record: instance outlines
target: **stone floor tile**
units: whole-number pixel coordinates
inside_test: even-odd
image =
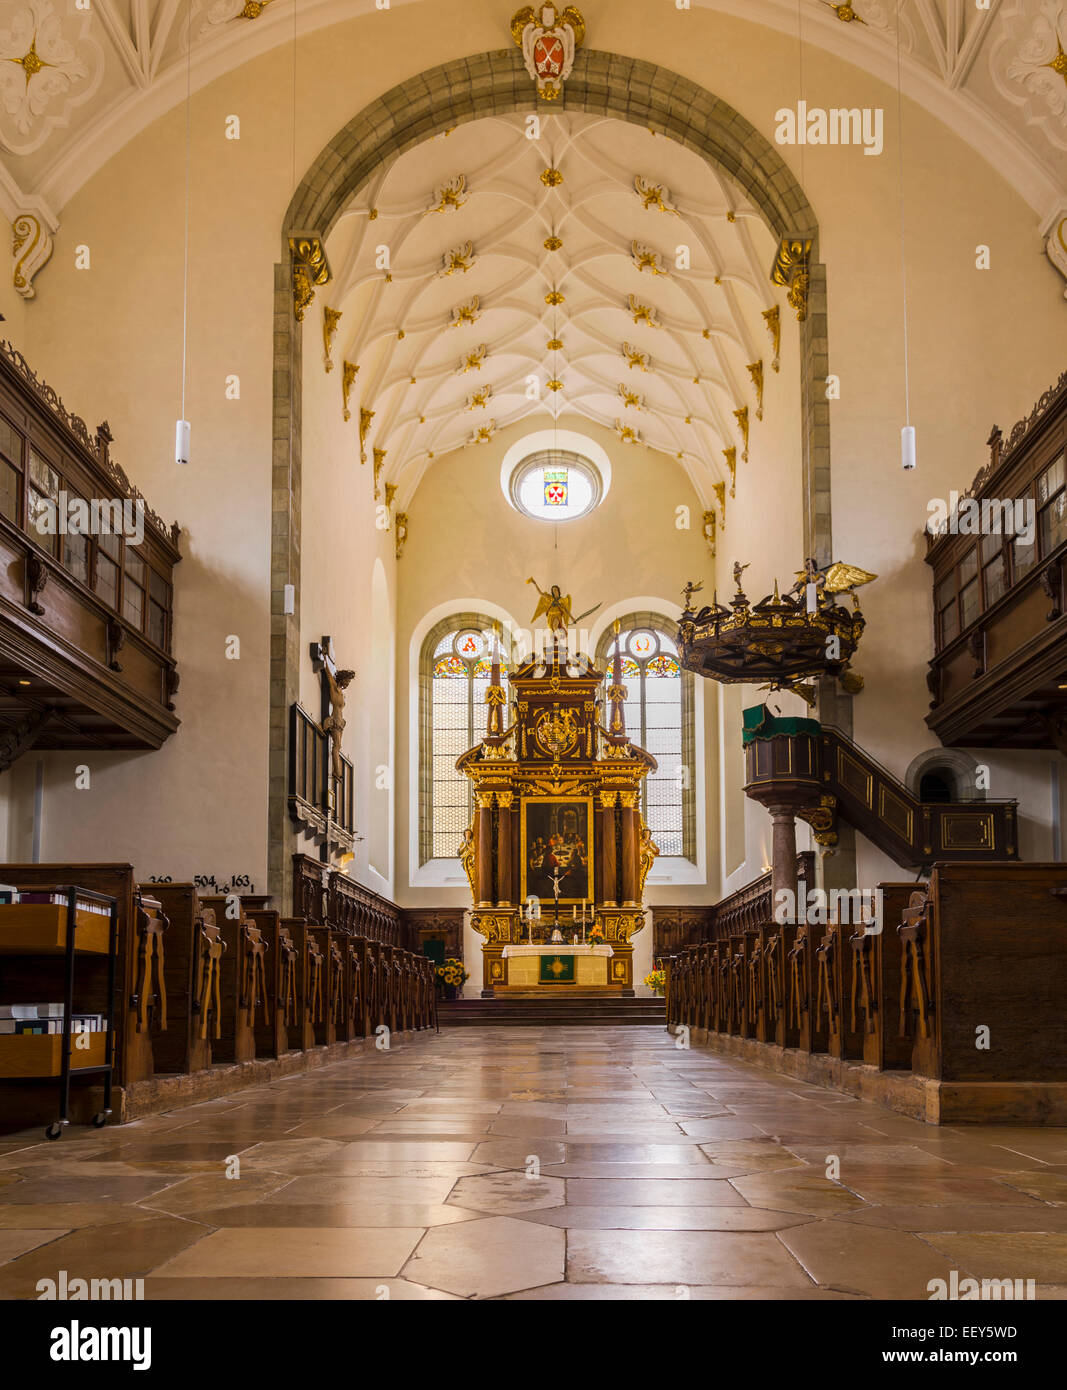
[[[734,1287],[757,1284],[808,1287],[812,1283],[799,1264],[779,1242],[778,1235],[758,1233],[717,1233],[713,1239],[701,1231],[577,1231],[568,1232],[567,1279],[579,1283],[610,1283],[647,1282],[676,1284],[720,1284]]]
[[[433,1229],[426,1234],[415,1255],[402,1270],[406,1279],[468,1297],[487,1298],[557,1281],[563,1277],[567,1241],[562,1231],[539,1227],[507,1217],[487,1217],[477,1221]]]

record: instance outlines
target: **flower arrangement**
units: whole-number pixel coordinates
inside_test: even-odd
[[[438,966],[436,972],[439,980],[445,986],[446,992],[461,988],[463,984],[469,977],[469,973],[465,971],[462,961],[455,958],[446,958],[443,964]]]
[[[666,973],[664,969],[654,969],[644,977],[644,984],[656,994],[661,996],[665,994],[666,982]]]
[[[586,938],[587,944],[594,947],[605,944],[606,940],[604,933],[602,924],[595,921],[588,931]]]

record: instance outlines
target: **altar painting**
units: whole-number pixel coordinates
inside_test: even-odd
[[[593,898],[592,866],[594,862],[592,833],[593,817],[591,797],[526,798],[521,804],[521,891],[523,900],[534,894],[542,901],[542,913],[551,915],[557,882],[560,905],[573,906]]]

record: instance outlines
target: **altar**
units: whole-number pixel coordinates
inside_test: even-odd
[[[634,994],[632,936],[644,928],[643,883],[658,852],[641,814],[641,787],[657,760],[630,740],[625,726],[625,691],[617,623],[615,649],[606,670],[567,646],[571,602],[554,586],[534,617],[546,611],[550,629],[545,650],[519,662],[503,681],[498,643],[493,642],[486,737],[455,763],[474,783],[475,814],[459,852],[472,892],[471,926],[482,938],[482,996],[513,990],[598,992]]]
[[[524,989],[544,986],[572,984],[579,988],[606,987],[611,985],[609,963],[614,954],[613,948],[608,944],[594,946],[578,944],[557,944],[543,945],[506,945],[501,952],[501,960],[507,963],[507,979],[505,987]]]

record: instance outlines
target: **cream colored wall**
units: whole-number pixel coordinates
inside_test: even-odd
[[[299,607],[301,639],[300,703],[317,720],[321,701],[320,679],[311,666],[310,645],[329,634],[338,666],[356,670],[356,678],[346,690],[344,752],[354,763],[356,829],[361,837],[347,871],[380,893],[393,896],[391,865],[393,785],[392,719],[396,565],[394,531],[380,528],[373,493],[373,466],[361,464],[356,419],[344,422],[340,368],[325,372],[321,336],[321,303],[316,303],[304,321],[303,394],[304,430],[302,571]],[[317,857],[317,849],[305,843],[304,851]]]
[[[299,43],[296,148],[289,118],[290,52],[263,55],[193,96],[188,413],[193,422],[193,464],[181,471],[170,460],[179,393],[185,111],[176,109],[137,136],[64,207],[54,258],[37,279],[38,300],[12,307],[6,329],[36,368],[91,425],[106,415],[116,433],[116,455],[158,511],[186,526],[175,608],[182,728],[159,753],[92,758],[93,791],[69,794],[75,759],[46,754],[45,855],[61,859],[131,857],[141,873],[265,872],[273,268],[292,184],[344,122],[393,84],[457,55],[507,46],[506,16],[493,0],[466,6],[461,24],[439,4],[409,4],[320,31]],[[829,351],[844,394],[831,413],[835,554],[880,573],[863,600],[870,624],[858,664],[869,686],[855,703],[856,737],[896,773],[934,740],[923,723],[931,605],[918,537],[929,498],[967,484],[983,460],[982,442],[994,418],[1006,429],[1061,370],[1065,307],[1059,277],[1039,252],[1032,213],[971,149],[911,103],[905,102],[912,413],[919,435],[919,469],[909,477],[899,470],[899,430],[903,416],[900,256],[892,91],[832,57],[807,49],[805,98],[813,105],[882,105],[887,114],[886,153],[875,159],[849,148],[782,150],[820,217],[822,257],[829,267]],[[378,557],[391,587],[390,540],[368,533],[369,481],[352,457],[352,433],[338,433],[338,377],[314,381],[318,304],[309,319],[306,361],[302,631],[308,640],[332,629],[340,655],[361,670],[347,747],[361,761],[360,825],[379,822],[365,768],[383,740],[370,703],[385,696],[358,656],[371,645],[370,574]],[[594,0],[585,6],[592,45],[640,56],[702,83],[771,138],[776,110],[796,99],[796,40],[698,9],[653,18],[643,0]],[[461,545],[432,541],[439,505],[458,520],[453,499],[481,464],[471,452],[437,464],[410,504],[413,534],[396,580],[398,685],[397,884],[406,882],[406,638],[418,613],[453,591],[503,593],[519,615],[526,611],[525,555],[511,581],[474,568]],[[782,399],[753,430],[753,461],[742,467],[720,554],[719,590],[733,557],[752,559],[748,580],[790,572],[803,556],[780,504],[799,490],[774,460],[795,458],[795,362],[783,352]],[[559,556],[576,589],[610,597],[695,574],[699,538],[663,534],[661,547],[641,543],[642,513],[623,516],[623,539],[592,554]],[[1019,772],[1035,828],[1049,817],[1046,790]],[[13,827],[26,824],[26,778],[5,778]],[[333,574],[320,536],[337,540],[343,515],[351,557]],[[760,856],[758,823],[747,832],[745,874]],[[973,269],[976,244],[991,245],[993,270]],[[224,118],[241,115],[242,141],[223,140]],[[241,374],[241,402],[224,400],[227,373]],[[74,270],[74,247],[91,247],[93,270]],[[241,636],[241,661],[223,659],[227,635]],[[313,698],[310,670],[303,672],[305,702]],[[369,845],[361,846],[360,873],[368,874]],[[480,525],[465,512],[464,539]]]
[[[407,828],[417,813],[409,791],[417,747],[411,747],[412,699],[411,671],[425,620],[451,593],[459,597],[484,596],[521,627],[529,628],[537,597],[525,580],[532,575],[544,589],[558,581],[579,612],[601,601],[606,613],[634,611],[635,601],[650,595],[661,596],[668,616],[676,615],[681,603],[676,596],[686,579],[706,573],[709,555],[699,529],[699,501],[680,465],[641,446],[620,445],[614,433],[565,415],[559,428],[579,430],[609,452],[613,473],[609,494],[588,517],[556,527],[525,517],[508,503],[499,484],[503,454],[531,428],[521,424],[502,431],[489,443],[435,460],[409,505],[410,536],[399,565],[398,682],[397,890],[401,902],[411,905],[468,905],[470,895],[463,878],[457,887],[413,887]],[[713,794],[705,834],[711,885],[667,885],[647,891],[650,901],[706,901],[715,896],[718,874],[718,817]],[[714,686],[705,682],[703,727],[713,787],[718,720]],[[694,523],[687,531],[676,528],[676,508],[687,507]]]

